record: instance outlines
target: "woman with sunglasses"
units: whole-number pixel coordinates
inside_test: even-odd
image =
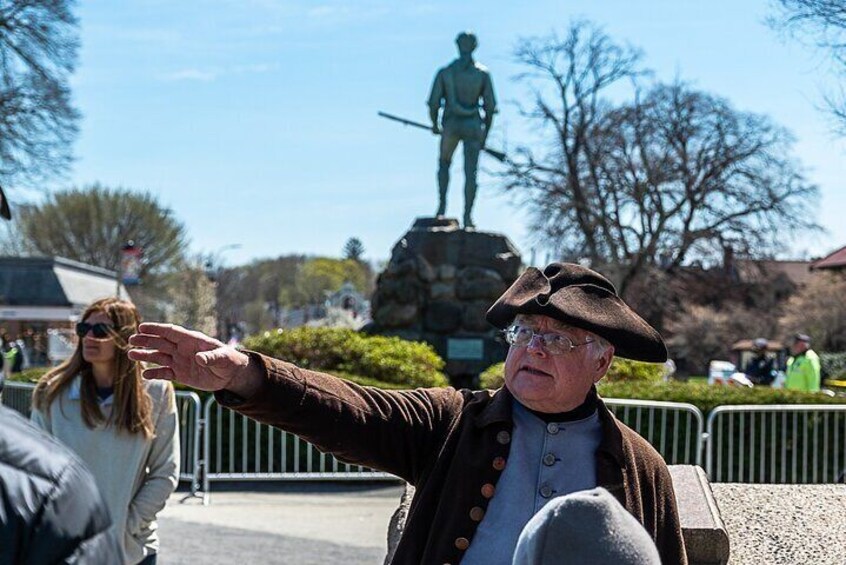
[[[156,516],[177,485],[179,469],[179,448],[175,402],[172,385],[166,381],[151,381],[141,378],[141,367],[127,357],[128,339],[136,330],[140,320],[136,308],[131,303],[108,297],[91,304],[86,310],[76,328],[79,339],[74,355],[46,374],[37,385],[33,399],[32,421],[55,436],[78,454],[91,471],[108,506],[118,538],[123,542],[125,564],[155,564],[158,547]]]

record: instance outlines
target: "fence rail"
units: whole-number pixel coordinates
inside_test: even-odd
[[[195,392],[181,391],[176,391],[175,398],[179,420],[180,446],[180,471],[179,480],[188,481],[191,486],[191,493],[195,494],[199,489],[201,482],[200,477],[201,469],[199,464],[201,424],[200,420],[201,404],[199,396]],[[32,398],[35,385],[30,383],[12,382],[5,382],[2,394],[2,404],[17,411],[27,418],[31,416]]]
[[[204,408],[205,433],[202,462],[205,467],[203,489],[204,493],[209,493],[209,483],[213,481],[265,480],[396,480],[393,475],[376,471],[360,466],[341,462],[330,454],[322,453],[314,446],[295,435],[255,421],[219,405],[213,396],[207,399]]]
[[[692,404],[675,402],[622,399],[604,399],[605,403],[618,419],[633,429],[653,445],[669,464],[692,464],[701,465],[703,445],[704,418],[702,412]]]
[[[770,483],[827,483],[843,481],[846,470],[846,405],[739,405],[717,407],[709,414],[707,426],[707,471],[712,481],[719,482]]]
[[[823,483],[843,481],[846,474],[846,405],[762,405],[720,406],[711,411],[706,422],[700,410],[692,404],[645,400],[603,399],[616,417],[639,433],[657,449],[669,464],[701,464],[704,455],[709,476],[715,482]],[[202,490],[206,503],[211,481],[313,480],[378,480],[395,479],[392,475],[341,462],[293,434],[254,421],[221,406],[210,395],[204,404],[195,392],[180,391],[175,394],[180,424],[180,480],[190,481],[192,495]],[[7,382],[3,394],[3,403],[29,417],[33,384]]]
[[[32,396],[35,385],[29,383],[11,382],[7,381],[3,387],[2,396],[2,404],[17,411],[28,419],[30,416],[31,410]]]

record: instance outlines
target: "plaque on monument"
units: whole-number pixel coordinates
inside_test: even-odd
[[[462,360],[479,361],[484,358],[484,342],[482,339],[452,338],[447,338],[447,360]]]

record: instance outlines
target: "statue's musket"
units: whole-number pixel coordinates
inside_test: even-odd
[[[402,124],[419,128],[424,129],[428,131],[432,131],[432,127],[419,122],[413,121],[380,111],[379,110],[378,115],[385,118],[402,123]],[[507,157],[505,153],[484,147],[483,151],[501,162],[507,162]]]

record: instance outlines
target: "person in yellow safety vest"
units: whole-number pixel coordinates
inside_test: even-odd
[[[798,333],[794,335],[791,351],[792,356],[788,358],[785,385],[785,389],[815,392],[820,391],[821,377],[820,361],[818,356],[810,347],[810,337],[805,334]]]

